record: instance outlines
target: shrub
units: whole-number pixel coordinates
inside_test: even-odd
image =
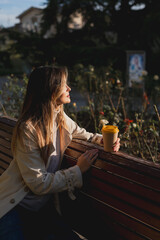
[[[6,81],[2,83],[2,86],[0,91],[1,99],[1,113],[2,111],[4,115],[7,115],[12,117],[17,118],[21,110],[22,105],[25,93],[28,80],[28,79],[25,73],[22,77],[18,77],[16,76],[12,74],[11,75],[7,77]]]

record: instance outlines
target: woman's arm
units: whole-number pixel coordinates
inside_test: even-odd
[[[86,129],[79,127],[77,123],[70,118],[70,117],[65,114],[64,113],[65,119],[65,120],[69,129],[69,131],[72,135],[73,138],[80,139],[88,141],[99,144],[100,145],[102,145],[101,140],[102,142],[102,138],[103,138],[101,134],[96,133],[94,134],[90,132],[86,131]]]
[[[59,192],[66,190],[72,190],[76,187],[80,188],[82,185],[82,175],[79,166],[74,166],[70,168],[64,170],[60,170],[54,173],[47,172],[45,164],[41,156],[40,152],[41,152],[37,142],[36,133],[29,130],[30,129],[24,128],[21,132],[24,144],[19,139],[17,140],[16,155],[16,160],[23,179],[25,183],[29,188],[32,192],[38,195],[42,195],[50,193]]]
[[[83,128],[80,128],[76,122],[75,122],[65,114],[66,121],[73,138],[79,139],[86,140],[99,145],[102,146],[103,146],[103,138],[102,134],[95,133],[95,134],[88,132]],[[113,147],[113,151],[119,151],[120,145],[120,139],[119,137]]]

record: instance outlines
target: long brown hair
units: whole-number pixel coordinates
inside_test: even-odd
[[[12,151],[14,155],[16,147],[16,139],[18,136],[22,142],[20,126],[24,123],[31,129],[35,129],[37,134],[38,144],[41,150],[41,155],[46,165],[49,154],[49,150],[51,145],[52,139],[51,141],[53,131],[53,127],[54,111],[56,107],[56,102],[58,98],[59,98],[61,94],[61,90],[68,76],[68,72],[66,67],[47,66],[43,66],[34,69],[31,73],[29,79],[22,109],[20,116],[15,127],[12,139]],[[58,126],[65,125],[64,121],[63,112],[63,105],[60,105],[60,111],[57,117]]]

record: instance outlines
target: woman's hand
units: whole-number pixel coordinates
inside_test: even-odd
[[[98,149],[91,149],[93,150],[88,150],[84,153],[78,158],[77,164],[79,167],[82,173],[86,172],[91,166],[94,161],[95,161],[98,156]]]
[[[117,138],[117,140],[114,144],[113,147],[113,151],[117,152],[118,150],[119,152],[120,146],[120,138]],[[101,144],[104,144],[103,139],[102,137],[101,142]]]
[[[113,147],[113,151],[117,152],[118,150],[119,152],[120,146],[120,138],[117,138],[117,140],[114,144]]]

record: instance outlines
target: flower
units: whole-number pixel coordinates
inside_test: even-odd
[[[135,128],[137,127],[137,124],[135,123],[132,124],[134,129]]]
[[[145,91],[143,95],[143,96],[145,100],[146,103],[149,104],[150,104],[148,98],[147,94],[146,93]]]
[[[103,126],[109,123],[106,119],[101,119],[99,125],[103,125]]]
[[[94,68],[91,64],[89,67],[89,70],[92,72],[94,72]]]
[[[142,71],[142,76],[147,76],[148,74],[149,73],[145,70]]]
[[[142,119],[137,119],[137,122],[140,123],[144,123],[144,120]]]
[[[98,113],[101,115],[104,115],[104,112],[102,111]]]
[[[118,78],[117,80],[117,84],[120,84],[121,82]]]
[[[127,119],[128,118],[124,119],[124,123],[125,121],[127,125],[130,125],[131,122],[132,124],[133,120]]]
[[[129,128],[130,122],[131,124],[132,122],[134,121],[127,118],[125,119],[124,120],[125,124],[126,123],[125,131],[126,133]]]
[[[159,76],[158,75],[154,75],[153,79],[156,81],[159,80]]]
[[[106,81],[106,85],[108,85],[108,83],[110,82]]]

